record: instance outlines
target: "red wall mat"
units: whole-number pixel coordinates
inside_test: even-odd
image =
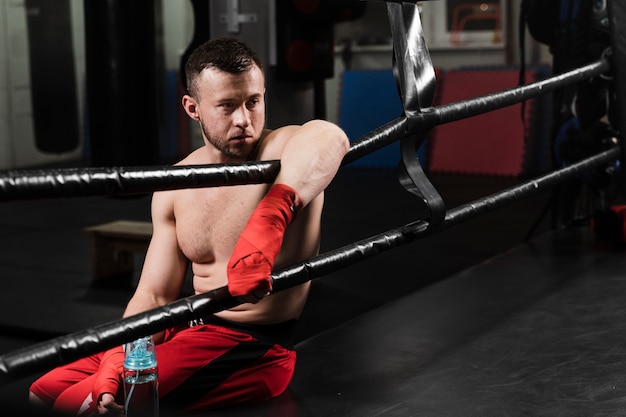
[[[449,173],[506,176],[519,176],[522,172],[525,155],[525,130],[520,115],[521,103],[481,115],[438,126],[431,131],[431,143],[429,159],[429,171],[435,173]],[[510,70],[450,70],[445,73],[440,94],[440,103],[447,104],[517,87],[519,75],[518,69]],[[533,103],[529,99],[525,110],[527,121],[530,116]],[[527,70],[527,80],[534,80],[536,75],[533,71]]]

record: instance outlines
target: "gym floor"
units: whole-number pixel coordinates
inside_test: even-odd
[[[9,202],[0,205],[0,266],[5,288],[0,294],[0,354],[119,318],[130,295],[130,290],[92,287],[88,239],[83,230],[87,226],[120,219],[149,221],[149,196],[119,198],[97,197]],[[532,228],[549,201],[550,191],[546,190],[510,206],[468,221],[437,234],[384,253],[372,259],[317,279],[313,283],[311,296],[299,325],[297,337],[301,343],[361,317],[407,295],[427,290],[431,284],[442,281],[523,243],[531,228],[535,237],[548,230],[550,219],[543,218],[538,227]],[[322,253],[418,219],[420,208],[415,197],[400,187],[393,170],[380,169],[344,168],[327,190],[323,229]],[[449,208],[502,190],[519,182],[511,178],[440,175],[431,178]],[[0,390],[0,404],[13,406],[24,404],[28,385],[37,375],[6,384]],[[135,262],[139,270],[142,260],[139,255]]]

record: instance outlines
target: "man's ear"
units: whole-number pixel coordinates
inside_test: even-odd
[[[182,99],[182,105],[184,109],[191,119],[195,120],[199,120],[199,116],[197,110],[197,104],[196,100],[192,97],[188,95],[184,95]]]

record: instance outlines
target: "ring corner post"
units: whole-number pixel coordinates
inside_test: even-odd
[[[393,71],[407,121],[407,128],[404,136],[401,140],[401,159],[398,169],[398,179],[405,189],[418,197],[425,215],[429,218],[429,227],[433,230],[445,221],[446,210],[444,201],[425,173],[420,163],[417,151],[426,138],[426,133],[421,124],[422,109],[432,107],[436,84],[435,71],[426,42],[419,11],[416,2],[400,1],[396,2],[388,0],[387,7],[393,42]]]
[[[620,25],[626,24],[626,2],[619,0],[610,0],[607,2],[610,31],[610,40],[612,52],[611,65],[612,69],[611,71],[615,76],[614,81],[616,108],[612,122],[616,125],[620,142],[621,153],[620,160],[620,192],[626,192],[626,151],[625,147],[626,123],[626,80],[620,76],[626,69],[626,33]]]

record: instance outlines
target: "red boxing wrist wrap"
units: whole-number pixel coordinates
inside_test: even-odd
[[[99,369],[96,375],[92,391],[94,399],[99,400],[100,396],[105,393],[111,393],[114,397],[118,390],[121,380],[121,376],[123,368],[124,358],[124,351],[122,346],[113,348],[103,353]]]
[[[291,222],[302,205],[301,200],[294,189],[284,184],[275,184],[261,201],[253,213],[239,238],[227,267],[229,293],[235,297],[249,294],[255,291],[261,291],[266,292],[271,290],[270,276],[274,262],[280,250],[286,228]]]

